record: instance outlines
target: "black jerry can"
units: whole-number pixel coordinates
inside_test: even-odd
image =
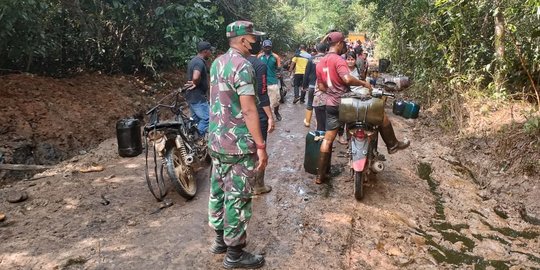
[[[134,157],[142,153],[142,143],[141,128],[139,119],[128,118],[119,120],[116,124],[116,131],[118,146],[118,152],[121,157]]]

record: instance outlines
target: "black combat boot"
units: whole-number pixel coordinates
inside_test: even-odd
[[[279,112],[279,106],[276,106],[274,109],[274,113],[276,117],[277,122],[278,121],[281,121],[282,119],[282,117]]]
[[[215,230],[216,234],[216,237],[212,245],[209,250],[211,253],[216,254],[221,254],[226,252],[227,250],[227,246],[224,241],[224,231],[222,230]]]
[[[318,172],[317,177],[315,181],[316,184],[321,184],[327,181],[327,174],[329,170],[330,166],[330,161],[331,153],[329,152],[320,152],[320,157],[319,157],[317,170]]]
[[[390,122],[387,126],[383,126],[379,128],[381,136],[387,147],[389,155],[390,154],[396,153],[399,149],[400,150],[407,148],[410,144],[411,143],[407,140],[402,141],[398,141],[395,135],[394,130],[391,123]]]
[[[249,253],[250,252],[243,251],[242,246],[228,246],[227,253],[225,257],[223,262],[223,266],[228,269],[233,268],[244,268],[253,269],[262,267],[266,261],[262,255],[257,255]]]

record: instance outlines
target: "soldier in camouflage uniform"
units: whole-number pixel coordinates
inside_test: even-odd
[[[254,86],[256,85],[254,69],[246,58],[252,46],[256,41],[256,36],[265,34],[254,30],[252,22],[242,21],[237,21],[227,25],[226,34],[229,39],[230,49],[213,62],[210,71],[210,116],[208,144],[213,165],[210,181],[209,216],[209,224],[216,232],[216,238],[210,250],[214,254],[227,252],[223,265],[227,268],[258,268],[264,265],[264,257],[246,252],[242,250],[246,243],[246,228],[252,214],[252,184],[257,171],[265,169],[267,162],[266,146],[261,133]]]

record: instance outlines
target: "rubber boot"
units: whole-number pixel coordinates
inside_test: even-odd
[[[306,110],[305,114],[304,125],[306,127],[310,127],[310,124],[312,116],[313,111],[311,110]]]
[[[243,251],[242,246],[228,246],[227,253],[225,257],[223,262],[223,266],[228,269],[233,268],[246,268],[253,269],[262,267],[266,261],[262,255],[257,255],[249,253],[250,252]]]
[[[224,231],[222,230],[215,230],[216,234],[216,238],[215,238],[213,243],[210,248],[209,251],[214,254],[221,254],[226,252],[227,250],[227,246],[224,241],[223,234],[224,236]]]
[[[274,109],[274,113],[276,117],[277,122],[278,121],[281,121],[282,119],[282,117],[279,112],[279,106],[276,106]]]
[[[271,186],[269,186],[265,185],[264,181],[265,171],[261,171],[256,173],[254,189],[254,192],[252,192],[256,195],[267,193],[271,191],[272,190]]]
[[[393,154],[400,150],[407,148],[410,144],[410,142],[406,139],[403,141],[398,141],[395,135],[394,130],[391,123],[390,123],[386,126],[384,126],[380,127],[380,132],[381,136],[387,147],[388,151],[389,154]]]
[[[329,170],[331,153],[329,152],[320,152],[320,155],[318,163],[318,168],[317,166],[318,172],[317,177],[315,181],[316,184],[321,184],[327,181],[327,174]]]

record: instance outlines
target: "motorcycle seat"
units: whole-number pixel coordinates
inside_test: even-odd
[[[182,122],[176,121],[162,121],[164,122],[152,123],[145,125],[144,130],[147,131],[153,130],[156,129],[178,129],[182,124]]]

